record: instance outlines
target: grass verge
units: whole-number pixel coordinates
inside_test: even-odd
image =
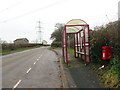
[[[119,70],[117,70],[113,67],[116,67],[116,65],[114,66],[115,65],[111,66],[110,64],[105,66],[104,68],[100,69],[101,65],[100,64],[92,63],[88,65],[90,66],[88,67],[92,68],[95,72],[97,72],[98,75],[101,82],[102,83],[103,83],[106,88],[120,88],[120,77]]]
[[[50,47],[49,50],[56,49],[63,49],[60,47]]]
[[[41,46],[36,46],[34,47],[28,47],[20,48],[13,50],[5,50],[1,52],[3,53],[0,53],[0,55],[5,55],[13,53],[22,51],[30,49],[37,48]]]
[[[74,54],[74,49],[69,48],[68,51],[70,55],[71,53],[72,57]]]

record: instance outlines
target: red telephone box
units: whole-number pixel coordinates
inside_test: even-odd
[[[102,49],[102,59],[104,60],[108,60],[112,59],[112,48],[108,46],[103,46]]]

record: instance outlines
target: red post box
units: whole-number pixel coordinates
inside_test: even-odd
[[[104,60],[108,60],[112,59],[112,48],[108,46],[103,46],[102,49],[102,59]]]

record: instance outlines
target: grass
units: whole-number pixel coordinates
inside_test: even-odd
[[[74,49],[68,48],[68,52],[70,56],[69,55],[70,59],[69,57],[69,62],[67,66],[63,60],[63,63],[66,68],[77,68],[75,67],[79,68],[77,67],[83,67],[84,65],[84,63],[82,59],[80,58],[75,58],[74,55]]]
[[[3,53],[0,53],[0,55],[5,55],[18,52],[30,49],[37,48],[41,46],[36,46],[34,47],[30,47],[20,48],[13,50],[5,50],[1,52]]]
[[[68,50],[69,54],[74,55],[74,49],[69,48]]]
[[[120,83],[119,76],[118,72],[117,72],[114,70],[110,70],[112,69],[109,70],[105,73],[102,75],[102,82],[106,85],[104,86],[112,88],[116,88],[120,87]]]
[[[104,68],[100,69],[98,68],[102,66],[101,65],[96,63],[92,63],[88,65],[89,67],[97,73],[101,82],[102,83],[103,83],[106,88],[116,88],[120,87],[120,82],[119,75],[119,71],[116,71],[116,70],[112,68],[110,64],[105,66]]]

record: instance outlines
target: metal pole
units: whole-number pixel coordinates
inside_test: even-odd
[[[82,52],[82,42],[81,31],[80,34],[80,52]],[[82,58],[82,53],[81,55],[81,60]]]
[[[85,26],[83,30],[84,36],[84,62],[86,65],[86,50],[85,41],[86,43],[85,34]]]
[[[67,39],[66,26],[65,27],[65,38],[66,50],[66,64],[68,64],[68,50]]]
[[[88,37],[89,49],[89,64],[91,62],[90,53],[90,33],[89,24],[88,26],[88,35],[89,39]]]
[[[74,56],[76,59],[76,38],[75,40],[76,34],[74,34]]]
[[[62,38],[62,53],[64,59],[64,31],[63,29]]]
[[[120,0],[118,3],[118,21],[120,21]]]
[[[79,57],[78,50],[79,52],[78,45],[78,33],[76,34],[77,44],[77,59]]]

